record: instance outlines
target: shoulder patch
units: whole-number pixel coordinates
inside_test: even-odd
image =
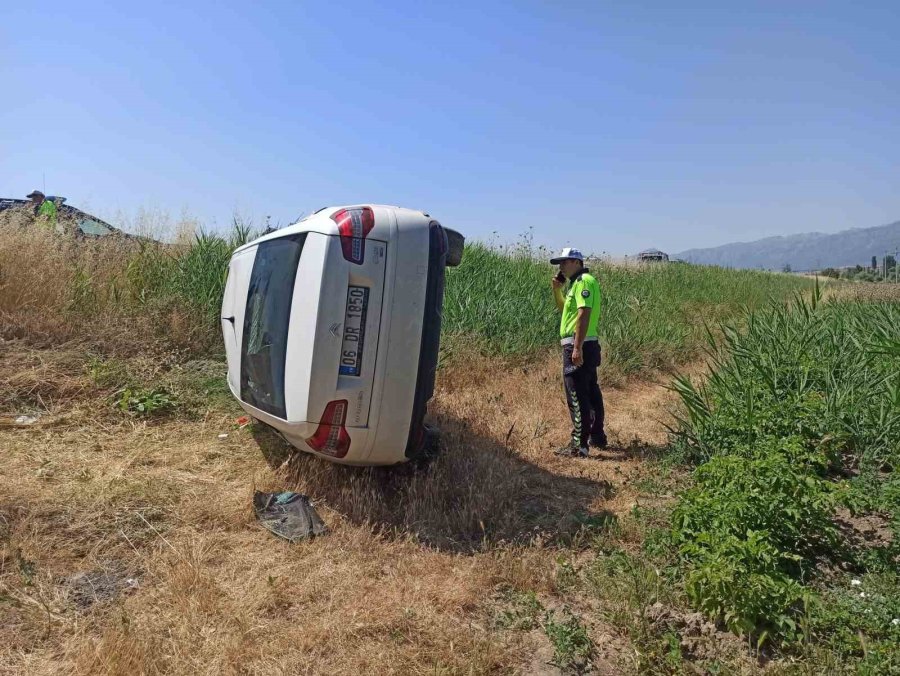
[[[583,298],[588,298],[590,295],[590,291],[587,289],[583,289],[585,290],[582,290],[581,294]]]

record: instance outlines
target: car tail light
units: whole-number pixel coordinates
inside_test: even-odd
[[[349,449],[351,440],[344,426],[348,407],[348,400],[331,401],[326,407],[316,431],[312,437],[306,439],[306,443],[317,452],[341,459]]]
[[[349,261],[358,264],[363,263],[366,237],[374,227],[374,211],[369,207],[356,207],[358,208],[343,209],[330,216],[338,226],[344,258]]]

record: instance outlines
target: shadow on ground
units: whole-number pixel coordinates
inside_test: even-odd
[[[608,447],[601,450],[592,450],[590,458],[595,461],[615,461],[642,460],[646,461],[657,460],[671,452],[666,445],[651,444],[635,441],[629,444],[625,445],[610,444]]]
[[[441,431],[438,454],[427,463],[413,463],[387,468],[358,468],[336,465],[291,448],[271,429],[255,424],[254,436],[269,464],[287,479],[290,488],[323,502],[355,524],[366,524],[390,536],[414,536],[418,541],[446,551],[470,553],[503,543],[524,544],[538,538],[552,544],[568,544],[585,525],[593,527],[616,519],[611,512],[590,509],[593,502],[612,497],[612,487],[608,482],[554,474],[525,460],[496,440],[474,431],[466,421],[442,415],[434,422]]]

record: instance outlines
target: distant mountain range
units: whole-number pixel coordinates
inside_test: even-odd
[[[711,248],[692,249],[679,253],[675,257],[689,262],[736,268],[757,268],[775,270],[782,270],[788,265],[795,271],[809,270],[857,265],[870,266],[872,257],[877,255],[879,266],[885,252],[892,253],[900,248],[900,220],[887,225],[867,228],[856,228],[832,234],[814,233],[770,237],[750,242],[733,243]]]

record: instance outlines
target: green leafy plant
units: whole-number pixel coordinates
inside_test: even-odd
[[[171,412],[177,407],[177,401],[171,393],[163,388],[154,388],[150,389],[142,388],[124,388],[116,393],[115,398],[116,407],[123,412],[141,416],[153,416]]]
[[[508,607],[501,611],[497,618],[497,625],[505,629],[529,631],[539,626],[541,617],[545,609],[533,591],[527,592],[510,592],[505,595]]]
[[[848,556],[833,522],[834,508],[842,503],[857,511],[898,512],[900,500],[892,499],[893,469],[900,460],[900,365],[891,347],[900,321],[900,304],[823,302],[818,288],[810,300],[798,296],[790,306],[775,305],[762,312],[749,312],[742,325],[723,326],[721,343],[711,335],[707,345],[713,372],[703,386],[681,376],[672,386],[682,398],[683,412],[671,432],[680,455],[697,463],[693,487],[683,494],[672,514],[672,535],[685,569],[685,588],[691,603],[735,632],[754,636],[758,644],[772,640],[786,645],[801,639],[803,609],[816,600],[816,592],[806,584],[823,561]],[[891,553],[883,547],[880,556],[857,557],[857,563],[882,566]],[[850,469],[856,476],[851,482],[842,479]]]
[[[560,556],[557,560],[556,576],[556,586],[559,591],[564,592],[574,590],[578,585],[580,580],[578,571],[572,561],[564,556]]]
[[[582,670],[586,668],[594,651],[594,645],[589,636],[586,628],[578,617],[572,613],[569,608],[563,607],[560,619],[555,613],[548,611],[545,616],[543,624],[544,630],[550,641],[554,651],[554,663],[562,669]]]
[[[808,474],[774,449],[758,458],[750,459],[737,456],[718,456],[699,468],[695,474],[696,485],[685,493],[673,513],[673,526],[682,544],[682,553],[689,555],[698,549],[706,548],[707,539],[714,548],[728,536],[747,538],[750,532],[755,532],[780,550],[791,553],[786,562],[799,561],[836,545],[836,533],[830,517],[834,501],[832,484],[816,475]]]
[[[103,358],[94,356],[88,359],[87,370],[93,382],[99,387],[120,387],[130,380],[126,365],[123,361],[112,358]]]

